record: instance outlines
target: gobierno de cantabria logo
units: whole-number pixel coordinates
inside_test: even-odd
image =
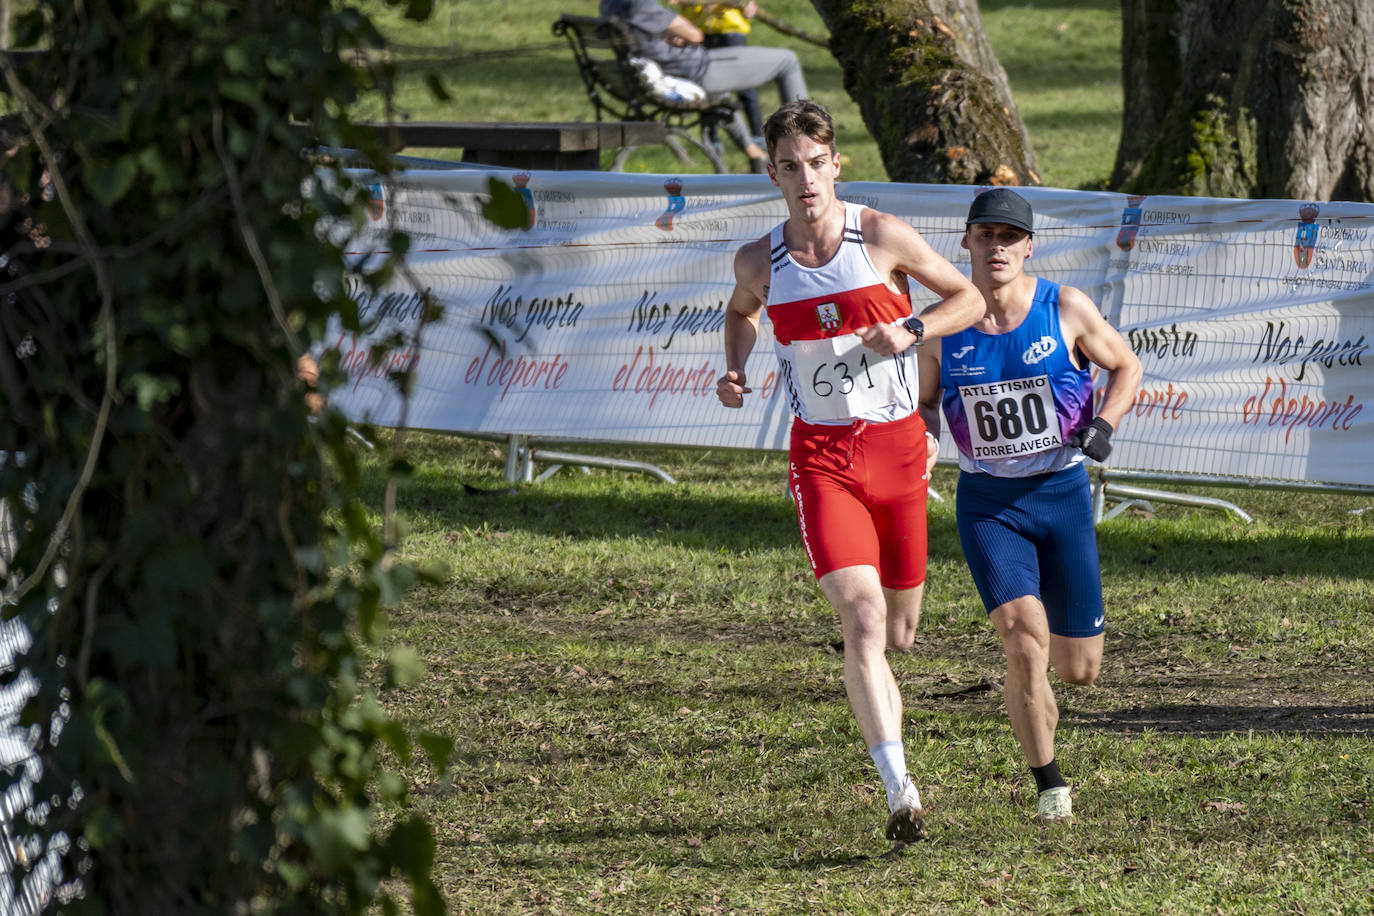
[[[1318,236],[1318,227],[1316,223],[1316,219],[1319,213],[1319,207],[1315,204],[1309,203],[1299,208],[1300,221],[1296,231],[1293,248],[1294,259],[1299,269],[1305,269],[1310,265]]]

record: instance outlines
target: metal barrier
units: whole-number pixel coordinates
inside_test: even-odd
[[[1351,484],[1268,479],[1264,478],[1144,471],[1124,469],[1099,468],[1093,484],[1094,518],[1099,522],[1116,517],[1134,505],[1147,505],[1152,502],[1183,505],[1227,511],[1248,523],[1253,521],[1251,516],[1232,502],[1214,497],[1139,487],[1134,482],[1179,484],[1187,486],[1204,486],[1310,492],[1322,492],[1358,495],[1374,495],[1374,486]],[[1108,511],[1105,504],[1107,497],[1118,497],[1123,501]]]

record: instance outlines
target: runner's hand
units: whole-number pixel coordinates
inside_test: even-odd
[[[1079,429],[1070,434],[1067,444],[1078,448],[1088,457],[1099,462],[1103,461],[1110,455],[1112,448],[1109,440],[1114,430],[1110,423],[1097,416],[1090,424]]]
[[[856,328],[854,332],[860,339],[863,345],[881,356],[889,356],[907,349],[915,342],[915,336],[903,327],[886,323],[880,323],[872,326]]]
[[[926,434],[927,458],[924,479],[929,479],[938,460],[939,440],[931,433],[927,430]]]
[[[736,370],[728,370],[726,374],[717,381],[717,394],[720,401],[724,406],[737,408],[743,406],[743,395],[752,392],[751,388],[747,387],[744,373]]]

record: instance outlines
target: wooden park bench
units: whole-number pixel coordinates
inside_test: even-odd
[[[435,149],[463,149],[462,161],[467,163],[523,169],[586,170],[593,171],[600,169],[600,154],[603,149],[621,149],[666,142],[666,133],[662,125],[655,122],[436,122],[403,121],[371,124],[391,150],[426,148]]]
[[[691,161],[683,144],[689,144],[704,154],[717,172],[729,172],[720,151],[705,138],[708,131],[723,128],[734,116],[738,104],[731,95],[709,95],[697,85],[684,80],[662,79],[654,64],[636,57],[633,39],[628,27],[618,19],[565,14],[552,26],[555,34],[567,38],[598,122],[605,116],[618,122],[649,122],[661,124],[667,132],[664,141],[685,164]],[[611,169],[620,171],[634,147],[626,146],[617,153]],[[683,87],[687,92],[664,90],[665,83]]]

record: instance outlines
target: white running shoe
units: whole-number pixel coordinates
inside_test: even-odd
[[[904,779],[903,787],[896,797],[889,800],[890,816],[886,823],[885,834],[888,840],[895,843],[906,844],[912,843],[925,837],[924,811],[921,805],[919,792],[908,774]]]
[[[1072,804],[1068,785],[1045,790],[1039,794],[1037,813],[1034,820],[1042,824],[1054,824],[1066,822],[1072,819]]]

